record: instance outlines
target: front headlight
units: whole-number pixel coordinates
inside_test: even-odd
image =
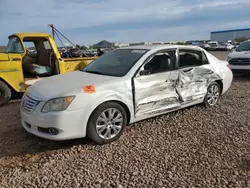
[[[232,58],[233,57],[227,56],[226,61],[228,61],[229,62]]]
[[[44,113],[52,111],[62,111],[66,109],[74,99],[76,97],[74,96],[66,96],[68,97],[64,97],[56,98],[52,99],[46,102],[41,111]]]

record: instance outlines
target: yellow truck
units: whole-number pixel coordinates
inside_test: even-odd
[[[27,87],[31,85],[40,79],[46,78],[46,77],[64,73],[81,69],[98,57],[63,58],[62,58],[59,52],[56,44],[53,37],[46,33],[18,33],[9,36],[9,41],[4,53],[0,53],[0,106],[4,106],[6,104],[10,102],[11,96],[15,93],[24,93]],[[26,44],[33,44],[36,49],[37,53],[35,55],[30,53]],[[46,74],[38,75],[40,74],[33,71],[37,69],[35,68],[44,69]]]

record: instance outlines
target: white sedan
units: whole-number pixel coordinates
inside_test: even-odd
[[[160,45],[149,45],[117,49],[107,53],[95,60],[82,70],[54,76],[36,82],[33,86],[29,87],[27,93],[23,96],[20,109],[22,126],[29,132],[40,137],[52,140],[62,140],[80,138],[87,136],[97,144],[104,144],[117,140],[123,132],[126,125],[149,118],[197,104],[202,103],[207,107],[214,106],[218,101],[219,97],[225,93],[231,85],[233,76],[227,61],[220,60],[201,48],[194,46]]]

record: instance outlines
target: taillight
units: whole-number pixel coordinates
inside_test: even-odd
[[[231,70],[230,64],[227,64],[227,67]]]

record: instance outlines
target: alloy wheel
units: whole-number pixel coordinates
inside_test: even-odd
[[[210,106],[212,106],[216,104],[219,98],[220,93],[219,88],[217,85],[212,85],[208,88],[207,97],[207,101]]]
[[[118,135],[122,128],[123,123],[124,119],[122,114],[118,109],[114,108],[108,108],[101,113],[97,119],[96,124],[96,130],[98,135],[102,138],[106,140],[112,139],[113,138]]]

